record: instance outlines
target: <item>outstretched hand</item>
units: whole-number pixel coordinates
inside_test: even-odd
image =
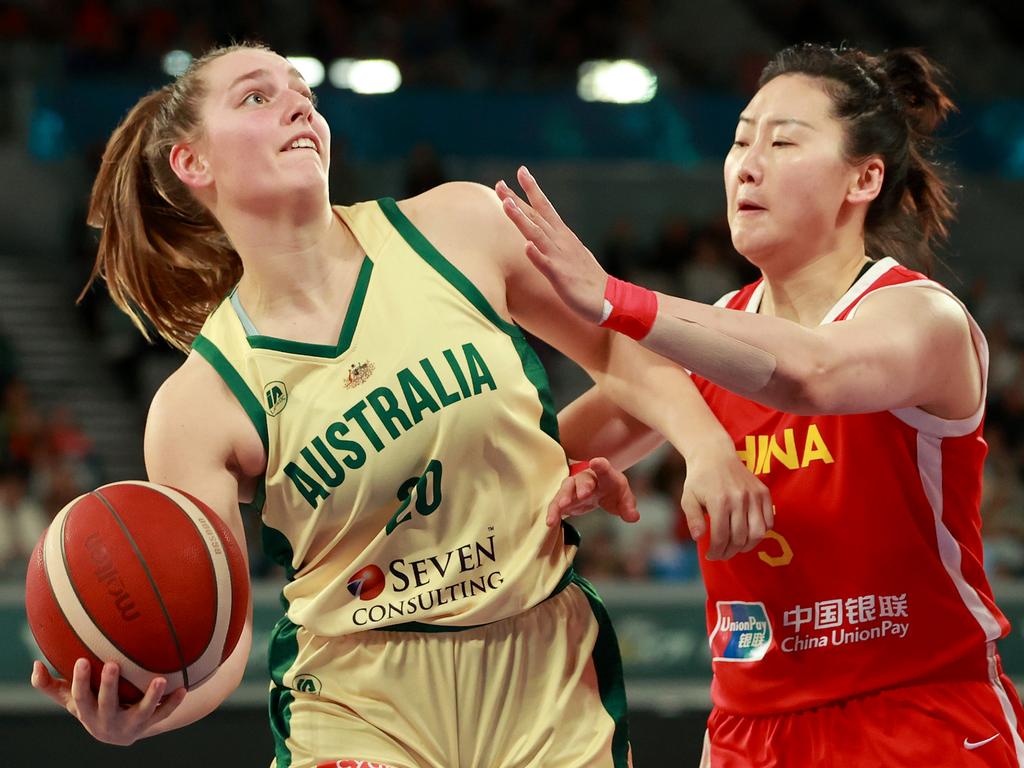
[[[529,201],[524,201],[503,181],[498,182],[495,189],[502,202],[504,211],[526,240],[526,255],[537,269],[546,277],[565,304],[586,320],[596,323],[600,321],[603,313],[605,288],[608,276],[592,254],[564,222],[525,166],[520,166],[516,176]]]
[[[93,692],[90,685],[90,666],[88,660],[80,659],[75,664],[71,682],[53,677],[44,664],[38,661],[33,662],[31,685],[50,698],[82,723],[86,730],[97,740],[114,745],[126,746],[132,744],[147,732],[150,727],[166,718],[180,705],[186,694],[185,688],[177,689],[161,702],[167,681],[161,677],[153,678],[139,703],[121,707],[118,693],[119,669],[116,663],[109,662],[103,665],[98,693]]]
[[[627,522],[637,522],[640,517],[636,507],[636,499],[624,474],[613,467],[607,459],[599,457],[590,460],[588,468],[566,478],[548,508],[546,520],[548,526],[556,526],[563,518],[582,515],[599,507]]]

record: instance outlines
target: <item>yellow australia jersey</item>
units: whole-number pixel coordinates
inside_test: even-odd
[[[390,199],[335,208],[366,252],[337,346],[295,342],[259,335],[234,293],[212,313],[192,346],[215,368],[246,410],[265,444],[268,465],[255,504],[263,516],[263,547],[286,568],[287,619],[310,633],[326,637],[397,625],[464,627],[495,621],[524,611],[550,596],[571,564],[576,545],[571,528],[552,530],[543,521],[546,507],[567,471],[544,369],[517,326],[500,317],[473,284],[430,244]]]

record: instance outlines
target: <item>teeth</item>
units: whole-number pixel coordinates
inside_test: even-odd
[[[302,148],[307,148],[316,149],[316,145],[311,139],[303,137],[295,140],[290,146],[291,149]]]

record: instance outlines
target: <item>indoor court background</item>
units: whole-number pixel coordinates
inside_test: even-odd
[[[181,356],[161,344],[148,346],[99,290],[74,306],[94,256],[95,234],[83,224],[88,191],[105,138],[136,99],[208,47],[235,39],[258,39],[301,62],[308,78],[324,77],[315,90],[333,133],[332,199],[340,204],[383,196],[403,198],[445,180],[512,181],[517,164],[527,162],[565,218],[614,275],[708,302],[750,278],[750,270],[732,250],[725,225],[721,164],[739,114],[771,52],[796,41],[850,43],[874,52],[901,45],[919,46],[948,69],[959,111],[945,129],[943,154],[959,182],[960,214],[936,275],[965,301],[986,330],[992,349],[984,520],[988,570],[1015,631],[1002,645],[1007,672],[1024,684],[1024,118],[1024,19],[1011,0],[817,0],[421,0],[76,0],[0,0],[0,459],[0,497],[0,765],[150,766],[267,765],[273,753],[265,713],[265,637],[278,614],[281,573],[252,551],[258,630],[246,683],[217,713],[184,730],[123,749],[97,744],[72,720],[27,686],[34,649],[22,611],[25,559],[46,522],[67,500],[103,482],[144,477],[140,438],[149,398]],[[708,706],[709,657],[702,616],[703,593],[692,543],[675,539],[675,514],[685,469],[677,457],[663,451],[630,472],[644,520],[628,528],[596,513],[583,520],[579,568],[596,583],[609,606],[623,647],[635,765],[696,765]],[[587,385],[580,372],[539,344],[559,406]]]

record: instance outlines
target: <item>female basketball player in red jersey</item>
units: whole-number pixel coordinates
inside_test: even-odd
[[[935,67],[922,53],[902,49],[873,57],[857,50],[805,45],[782,50],[764,69],[759,90],[741,114],[724,167],[728,219],[735,248],[762,271],[762,278],[709,307],[626,284],[609,277],[564,224],[526,169],[518,174],[529,204],[498,183],[505,210],[529,241],[527,255],[580,317],[629,331],[645,346],[693,370],[702,395],[731,434],[740,455],[770,489],[776,508],[776,527],[757,549],[726,562],[702,561],[714,675],[705,763],[717,768],[784,766],[1024,766],[1020,700],[1002,671],[994,643],[1010,630],[983,574],[979,503],[985,445],[982,436],[987,360],[986,340],[961,303],[945,288],[898,262],[928,255],[931,241],[945,234],[952,209],[946,185],[928,151],[933,131],[951,108]],[[613,415],[584,396],[565,413],[563,423]]]
[[[354,758],[399,768],[495,765],[624,766],[629,754],[621,676],[603,679],[619,656],[595,595],[570,572],[576,542],[537,519],[567,473],[541,371],[516,322],[586,366],[610,398],[686,450],[692,469],[686,504],[709,512],[715,557],[755,547],[771,520],[770,501],[762,484],[738,462],[729,440],[683,371],[640,346],[576,317],[523,256],[523,240],[487,187],[449,183],[402,203],[387,200],[331,209],[327,185],[331,135],[304,81],[285,59],[266,49],[239,45],[200,58],[178,81],[142,99],[111,138],[94,189],[89,219],[104,230],[96,267],[122,310],[143,313],[162,336],[189,356],[155,396],[147,422],[145,453],[150,480],[188,490],[223,515],[237,537],[243,535],[239,501],[263,507],[265,538],[288,572],[288,614],[275,628],[271,651],[271,716],[279,768]],[[159,703],[166,682],[155,679],[139,705],[118,708],[116,664],[93,673],[79,661],[71,681],[54,680],[40,663],[33,668],[32,684],[68,709],[98,739],[120,745],[186,724],[213,710],[239,684],[251,644],[251,618],[236,651],[202,687]],[[591,456],[584,428],[569,440]]]

